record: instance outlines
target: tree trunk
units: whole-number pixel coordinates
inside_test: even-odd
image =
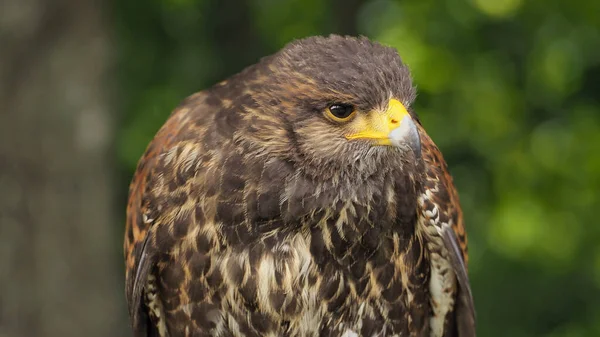
[[[111,336],[128,335],[120,269],[120,219],[115,218],[114,205],[111,113],[106,83],[111,54],[101,0],[0,0],[0,337],[59,336]]]

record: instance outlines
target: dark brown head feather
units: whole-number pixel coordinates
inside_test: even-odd
[[[312,37],[296,41],[289,44],[284,48],[271,60],[274,68],[278,69],[277,76],[290,81],[307,78],[311,82],[324,98],[336,99],[341,94],[349,97],[350,102],[365,111],[383,107],[387,104],[390,97],[394,97],[401,101],[405,106],[410,106],[416,95],[408,68],[402,61],[396,50],[371,41],[364,37],[358,38],[333,35],[327,37]]]

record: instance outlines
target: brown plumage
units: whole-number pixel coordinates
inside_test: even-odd
[[[408,71],[395,50],[361,38],[332,36],[307,38],[290,44],[280,51],[211,88],[189,97],[175,110],[149,146],[139,165],[130,187],[125,244],[127,296],[135,336],[474,336],[474,309],[466,270],[467,242],[458,197],[442,155],[426,133],[410,107],[416,95]]]

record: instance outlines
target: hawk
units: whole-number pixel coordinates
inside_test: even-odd
[[[441,153],[425,131],[411,106],[416,94],[408,69],[394,49],[362,38],[335,36],[300,39],[217,85],[188,97],[175,109],[142,156],[130,186],[125,237],[126,295],[135,336],[437,336],[475,336],[474,308],[467,273],[467,240],[457,193]]]

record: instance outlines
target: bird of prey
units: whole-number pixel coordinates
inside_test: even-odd
[[[441,153],[425,131],[412,107],[416,94],[408,68],[394,49],[362,38],[331,36],[300,39],[217,85],[188,97],[175,109],[142,156],[130,187],[125,237],[126,293],[135,336],[344,336],[475,336],[475,315],[467,273],[467,240],[457,193]]]

